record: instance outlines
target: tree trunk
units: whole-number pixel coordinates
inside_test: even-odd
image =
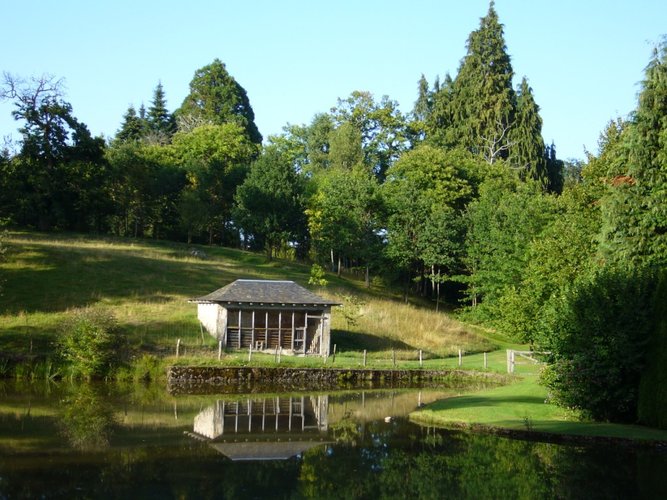
[[[339,278],[341,275],[341,258],[340,253],[338,257],[337,275]]]
[[[365,272],[365,286],[366,288],[370,288],[370,276],[369,267],[370,266],[366,265]]]

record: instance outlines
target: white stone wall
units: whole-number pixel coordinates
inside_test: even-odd
[[[227,318],[227,310],[219,305],[217,304],[204,304],[198,304],[198,319],[206,330],[213,337],[224,341],[224,336],[226,328]]]

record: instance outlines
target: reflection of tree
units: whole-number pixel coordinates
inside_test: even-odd
[[[338,422],[332,425],[331,427],[335,441],[340,444],[348,446],[357,446],[361,438],[361,431],[358,422],[353,419],[348,413],[347,415]]]
[[[74,386],[63,401],[64,406],[60,423],[61,431],[73,448],[89,451],[108,447],[114,422],[112,406],[99,394],[97,389],[90,385]]]

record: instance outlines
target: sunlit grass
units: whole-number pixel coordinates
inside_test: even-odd
[[[470,394],[444,399],[428,406],[424,409],[411,414],[411,420],[428,425],[453,426],[463,425],[472,427],[477,425],[527,431],[585,436],[621,437],[635,439],[667,441],[667,430],[659,430],[641,426],[582,421],[577,413],[556,406],[547,402],[547,390],[538,384],[536,374],[530,374],[512,384],[491,389],[486,389]]]
[[[180,338],[184,346],[195,346],[201,353],[215,350],[215,341],[205,333],[203,337],[196,316],[196,306],[187,302],[189,298],[208,293],[238,278],[289,279],[306,285],[311,267],[294,262],[278,260],[268,261],[264,255],[226,248],[197,247],[207,255],[207,259],[194,258],[185,244],[104,237],[96,238],[77,235],[55,235],[25,232],[9,234],[7,260],[0,264],[5,280],[4,295],[0,297],[0,351],[22,354],[47,355],[51,352],[60,325],[71,309],[83,307],[104,308],[114,313],[131,349],[141,352],[169,355]],[[332,343],[336,345],[340,355],[351,356],[353,364],[360,365],[363,350],[367,350],[367,362],[380,366],[393,366],[393,360],[417,367],[420,349],[424,364],[450,364],[460,348],[467,354],[493,350],[494,346],[469,327],[429,308],[406,304],[384,289],[365,290],[361,281],[329,275],[330,287],[315,291],[343,304],[348,296],[355,296],[361,305],[354,325],[347,324],[341,309],[333,308]],[[293,362],[302,365],[312,362],[298,356]]]

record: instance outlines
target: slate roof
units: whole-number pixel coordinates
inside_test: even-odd
[[[255,280],[239,279],[207,295],[191,299],[190,302],[197,303],[257,304],[271,304],[310,305],[327,306],[340,305],[339,303],[324,299],[292,281],[264,280]]]

